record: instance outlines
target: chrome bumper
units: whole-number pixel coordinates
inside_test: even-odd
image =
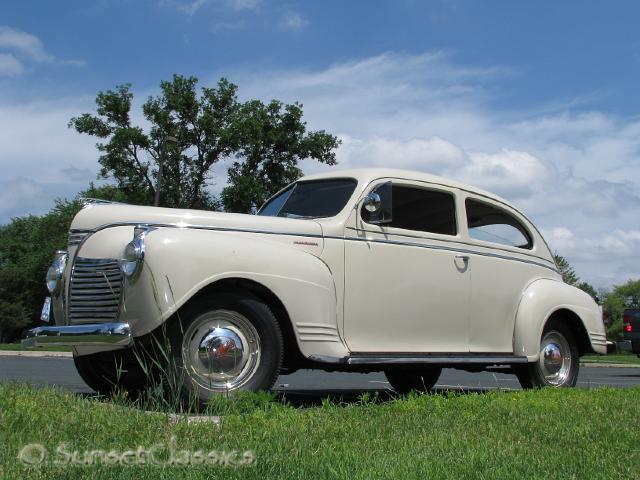
[[[133,343],[133,339],[130,326],[126,323],[103,323],[101,324],[93,324],[58,326],[49,326],[39,327],[26,331],[22,340],[22,345],[26,348],[35,348],[47,346],[121,346],[126,347]]]

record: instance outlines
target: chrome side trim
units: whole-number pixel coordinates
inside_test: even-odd
[[[438,241],[463,245],[469,247],[473,247],[484,248],[494,250],[499,250],[508,253],[520,255],[544,260],[544,258],[539,255],[523,249],[515,250],[517,247],[509,248],[498,244],[486,245],[479,245],[476,243],[461,239],[457,236],[452,236],[448,239],[446,235],[436,234],[429,234],[429,232],[424,232],[424,235],[405,233],[400,234],[395,231],[392,235],[395,237],[399,237],[424,241]],[[346,226],[345,228],[350,231],[381,235],[383,232],[361,228],[357,228]],[[545,260],[551,264],[552,262]]]
[[[489,365],[499,364],[497,365],[518,364],[527,363],[527,357],[522,356],[470,354],[463,355],[455,354],[353,354],[346,357],[338,357],[319,355],[311,355],[308,359],[319,363],[336,364],[361,365],[392,365],[415,364],[462,365],[468,364]]]
[[[505,255],[462,248],[449,247],[440,245],[426,244],[414,242],[397,241],[393,240],[372,239],[349,237],[345,237],[344,240],[372,243],[377,243],[397,245],[431,249],[449,251],[459,253],[476,255],[515,261],[534,265],[542,267],[558,273],[557,269],[549,265],[534,261]]]
[[[387,365],[392,364],[488,364],[514,364],[527,363],[527,357],[523,357],[508,355],[425,355],[389,355],[382,354],[378,355],[353,355],[347,358],[346,363],[352,365],[383,364]]]
[[[130,345],[133,341],[130,325],[126,323],[104,323],[102,324],[89,324],[68,326],[49,326],[39,327],[26,331],[22,340],[22,345],[26,348],[36,348],[46,346],[119,346],[125,347]]]
[[[407,242],[391,240],[369,239],[364,239],[352,237],[331,236],[327,236],[320,234],[304,234],[292,232],[283,232],[262,230],[207,226],[203,225],[186,225],[171,223],[148,223],[136,221],[137,222],[121,222],[101,225],[94,230],[94,233],[107,228],[123,226],[153,226],[157,228],[183,228],[200,230],[219,231],[275,235],[292,236],[312,238],[331,239],[353,241],[382,243],[411,246],[422,248],[430,248],[497,258],[516,261],[530,264],[542,267],[558,273],[557,267],[543,263],[511,256],[479,251],[465,248],[458,248],[412,242]],[[542,257],[534,257],[545,261]]]

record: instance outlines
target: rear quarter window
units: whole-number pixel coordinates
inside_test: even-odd
[[[511,214],[505,210],[491,204],[468,197],[465,201],[465,207],[469,234],[473,239],[507,246],[525,249],[532,249],[533,245],[532,236],[524,225]]]

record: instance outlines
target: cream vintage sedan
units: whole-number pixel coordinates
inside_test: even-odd
[[[589,295],[563,282],[551,253],[539,231],[519,210],[495,195],[447,179],[410,171],[367,169],[308,176],[281,190],[254,215],[157,208],[88,202],[72,222],[67,251],[59,251],[46,279],[52,297],[46,301],[42,318],[56,324],[28,331],[23,342],[27,346],[72,345],[77,370],[89,386],[106,393],[117,385],[128,390],[142,389],[150,380],[138,363],[140,350],[155,355],[163,375],[175,375],[185,396],[196,396],[204,402],[223,391],[271,389],[278,375],[304,368],[358,372],[383,371],[396,391],[427,390],[435,386],[443,366],[478,371],[493,365],[510,366],[524,387],[576,385],[580,356],[588,352],[606,353],[606,337],[599,309]],[[153,347],[163,342],[168,348],[166,358]]]

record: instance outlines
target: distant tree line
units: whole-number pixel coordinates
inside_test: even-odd
[[[91,185],[72,200],[59,199],[48,214],[40,216],[30,215],[12,219],[9,224],[0,227],[0,342],[16,340],[24,328],[39,324],[40,308],[47,293],[44,278],[56,250],[65,248],[70,222],[80,208],[79,197],[91,197],[143,205],[220,210],[241,213],[254,212],[266,199],[302,175],[298,164],[301,159],[312,159],[328,165],[336,165],[335,151],[340,142],[337,137],[323,131],[307,131],[301,103],[285,104],[277,99],[264,104],[261,100],[239,101],[237,94],[237,86],[222,77],[214,87],[198,88],[198,78],[175,75],[171,81],[161,81],[159,95],[147,99],[141,106],[146,126],[136,125],[133,120],[134,97],[127,84],[97,94],[96,112],[83,114],[70,120],[69,127],[80,133],[96,137],[100,168],[98,178],[111,180],[112,184],[98,187]],[[225,161],[227,178],[218,199],[212,195],[213,166]]]

